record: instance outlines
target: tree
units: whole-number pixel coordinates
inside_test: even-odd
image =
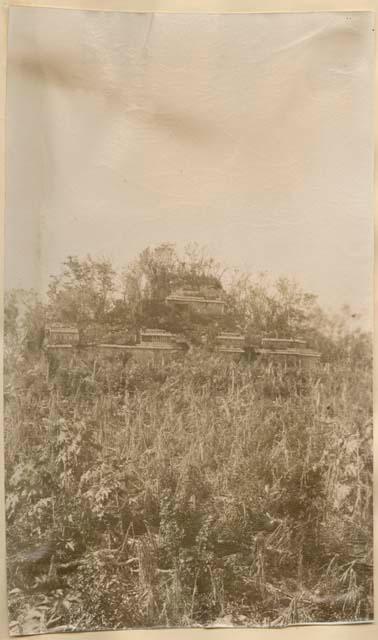
[[[112,308],[113,298],[115,287],[115,272],[112,267],[110,261],[103,259],[94,259],[90,256],[82,260],[77,257],[69,256],[63,264],[63,269],[60,275],[53,277],[48,290],[48,308],[50,320],[76,324],[82,330],[92,323],[105,323],[108,315]]]
[[[231,275],[228,287],[228,313],[232,316],[243,331],[250,336],[295,337],[306,337],[313,324],[314,315],[318,308],[315,296],[302,290],[298,283],[293,280],[282,277],[272,282],[264,272],[255,276],[234,271]]]
[[[17,343],[19,347],[31,352],[39,350],[43,342],[46,314],[46,307],[41,300],[39,296],[34,290],[13,289],[5,292],[4,301],[4,336],[6,345],[8,348]]]

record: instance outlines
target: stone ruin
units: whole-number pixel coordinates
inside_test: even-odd
[[[196,312],[211,315],[218,316],[224,314],[225,305],[225,301],[219,296],[219,292],[215,289],[206,289],[206,291],[181,288],[177,290],[166,298],[166,303],[178,308],[190,309]]]
[[[44,350],[48,357],[54,354],[58,356],[59,360],[70,358],[78,349],[83,357],[87,353],[96,353],[111,358],[118,355],[134,358],[139,361],[155,361],[162,362],[171,356],[186,352],[190,347],[187,341],[178,335],[162,329],[142,329],[139,334],[139,342],[132,345],[97,343],[80,345],[78,328],[71,325],[53,323],[47,327],[45,337]],[[225,331],[216,336],[215,347],[214,351],[223,357],[236,361],[243,359],[248,361],[259,360],[270,362],[276,362],[309,368],[319,362],[321,356],[319,352],[309,349],[305,340],[294,338],[259,338],[253,346],[246,340],[245,336],[237,332]]]
[[[287,365],[293,365],[310,368],[320,361],[321,354],[307,347],[307,341],[295,338],[262,338],[258,347],[247,347],[246,352],[250,359],[258,358],[264,361],[273,362],[281,362]]]

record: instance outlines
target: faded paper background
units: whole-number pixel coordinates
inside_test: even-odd
[[[58,262],[66,255],[65,244],[67,238],[75,238],[76,246],[73,252],[96,251],[96,247],[87,247],[89,224],[99,225],[92,237],[98,237],[101,230],[101,212],[105,203],[113,198],[111,210],[115,212],[115,217],[109,220],[109,224],[116,224],[123,212],[117,206],[125,188],[124,180],[130,180],[131,186],[127,186],[132,198],[132,208],[137,211],[150,211],[149,227],[139,228],[140,216],[136,216],[133,225],[136,246],[135,252],[146,243],[142,235],[155,226],[155,239],[159,242],[159,215],[154,221],[156,197],[165,211],[171,204],[172,228],[175,224],[175,211],[180,210],[185,221],[185,204],[190,203],[187,215],[195,208],[200,211],[201,225],[204,218],[209,221],[207,234],[203,241],[211,247],[211,241],[217,247],[220,257],[233,261],[240,259],[240,266],[252,269],[265,257],[261,251],[261,242],[256,242],[253,258],[243,248],[243,240],[246,236],[245,225],[249,222],[240,218],[238,244],[241,250],[232,255],[227,255],[227,242],[222,243],[222,236],[213,237],[213,231],[223,206],[223,221],[227,228],[227,213],[231,206],[244,212],[245,203],[259,191],[261,199],[254,203],[257,208],[266,206],[266,198],[272,198],[272,184],[284,185],[290,182],[290,175],[298,178],[295,192],[288,188],[285,201],[269,203],[273,215],[268,224],[277,225],[276,213],[278,205],[288,211],[297,210],[297,216],[291,223],[287,236],[287,249],[293,260],[293,272],[297,272],[300,261],[308,266],[307,276],[310,287],[316,288],[322,281],[326,285],[320,296],[326,304],[333,304],[335,291],[353,292],[353,299],[349,301],[365,314],[366,322],[369,322],[369,266],[365,258],[372,250],[372,245],[366,240],[372,232],[371,222],[368,212],[370,205],[366,187],[371,178],[372,135],[369,120],[371,116],[371,96],[361,94],[353,98],[349,92],[351,74],[360,78],[369,70],[352,68],[359,47],[372,45],[357,38],[358,29],[351,27],[350,37],[337,39],[340,46],[340,65],[332,70],[333,75],[329,93],[324,105],[315,104],[313,113],[301,112],[301,91],[311,91],[311,84],[307,77],[295,78],[283,75],[278,62],[274,65],[277,75],[277,101],[267,98],[257,111],[257,120],[264,123],[261,129],[262,135],[267,118],[272,117],[276,109],[280,109],[288,118],[284,133],[289,137],[282,140],[277,133],[277,149],[265,149],[263,135],[253,157],[260,161],[250,168],[248,162],[251,157],[248,142],[244,139],[242,122],[238,123],[238,130],[228,135],[227,113],[215,112],[215,116],[201,132],[189,121],[183,130],[181,118],[177,126],[184,138],[184,143],[192,154],[186,167],[180,167],[175,164],[175,150],[170,146],[169,128],[175,125],[166,108],[175,98],[179,102],[182,98],[179,76],[179,59],[176,80],[168,85],[177,89],[177,95],[166,95],[164,104],[143,114],[139,122],[142,129],[158,122],[162,138],[154,141],[151,148],[140,150],[140,160],[131,166],[125,166],[122,151],[125,141],[130,142],[125,129],[121,126],[117,92],[120,86],[119,77],[111,78],[107,85],[115,89],[107,95],[102,94],[101,87],[94,91],[95,83],[91,81],[87,89],[96,102],[98,111],[93,114],[93,122],[110,108],[114,110],[113,130],[110,136],[110,147],[101,146],[101,141],[92,141],[89,133],[83,144],[76,138],[68,139],[67,134],[74,120],[78,132],[85,135],[85,121],[80,116],[80,106],[85,104],[85,95],[81,88],[87,75],[74,59],[63,65],[51,55],[46,56],[46,51],[39,51],[43,60],[49,59],[43,73],[58,80],[49,98],[60,114],[59,129],[54,135],[58,138],[48,141],[41,139],[36,128],[34,139],[27,144],[32,153],[24,159],[31,168],[30,183],[26,182],[21,190],[16,180],[8,189],[8,211],[12,211],[11,229],[14,239],[14,246],[19,246],[20,239],[27,239],[22,248],[22,264],[14,249],[7,257],[7,267],[6,278],[14,278],[14,284],[33,285],[38,288],[45,285],[45,273],[55,267],[54,260],[58,255]],[[347,230],[343,228],[343,238],[347,245],[338,246],[336,257],[332,251],[335,247],[334,240],[337,228],[330,226],[330,245],[322,247],[316,245],[316,235],[317,223],[323,227],[332,217],[336,209],[343,208],[343,216],[352,202],[354,211],[359,208],[361,213],[355,226],[350,218]],[[17,121],[25,123],[25,131],[10,132],[19,142],[11,147],[17,156],[22,145],[22,138],[30,127],[29,118],[34,117],[38,110],[42,119],[44,106],[38,89],[38,69],[22,101],[22,117]],[[106,158],[106,151],[113,158],[118,151],[118,175],[109,175],[105,192],[100,192],[104,185],[98,186],[95,174],[89,172],[85,163],[85,154],[91,154],[91,158],[98,158],[97,169],[103,173],[104,152]],[[200,135],[211,148],[211,152],[223,156],[225,161],[222,174],[213,173],[209,157],[202,159],[203,164],[199,163],[191,144]],[[93,193],[93,200],[86,203],[90,211],[98,211],[98,222],[92,218],[83,222],[73,216],[68,221],[65,217],[65,211],[71,211],[73,202],[82,211],[82,194],[78,192],[79,179],[81,185],[87,181],[88,189],[82,191]],[[198,184],[185,181],[185,175],[193,176],[193,165],[198,172],[208,171],[207,182],[216,194],[212,218],[202,194],[198,192]],[[33,17],[24,22],[25,33],[15,54],[32,75],[36,68],[25,53],[33,36],[38,42],[38,28],[33,29]],[[303,200],[302,190],[310,171],[317,171],[321,181],[314,193],[313,208],[309,211],[307,206],[304,220],[302,211],[308,200]],[[202,77],[203,89],[212,70],[208,65],[206,45],[210,37],[214,37],[214,21],[207,21],[208,28],[203,35],[202,45],[195,49],[206,69]],[[66,164],[59,165],[60,157],[51,157],[51,150],[59,137],[61,145],[66,137],[66,156],[73,159],[70,176],[64,174]],[[60,112],[60,89],[70,83],[74,92],[78,109],[74,114],[70,112],[67,104]],[[294,80],[300,88],[294,104],[278,105],[286,85]],[[316,64],[323,56],[332,55],[332,42],[329,46],[323,41],[319,50],[313,51],[311,37],[307,53]],[[242,165],[243,189],[235,203],[232,197],[232,189],[233,171]],[[146,170],[156,181],[150,185],[150,193],[141,194],[135,174],[138,170],[141,177]],[[44,225],[34,224],[37,216],[25,219],[25,205],[35,204],[34,212],[45,211]],[[296,40],[296,34],[289,35],[286,29],[278,50],[289,56],[293,50],[289,44]],[[136,87],[128,110],[134,118],[139,116],[137,70],[136,66]],[[308,16],[310,33],[320,33],[322,22],[328,17]],[[371,633],[374,628],[330,629],[331,634]],[[53,49],[58,43],[53,31],[48,30],[48,23],[55,18],[46,16],[44,35],[48,34],[48,43]],[[297,153],[292,157],[284,156],[290,137],[295,136]],[[96,39],[96,20],[87,16],[87,33]],[[92,47],[88,46],[82,53],[85,69],[90,67]],[[332,188],[339,179],[340,193],[346,200],[335,202]],[[203,118],[214,112],[205,101],[198,105]],[[241,62],[227,55],[224,62],[239,71]],[[70,187],[63,193],[53,179],[54,175],[61,175],[62,182]],[[301,175],[303,153],[310,163],[308,175]],[[229,139],[237,134],[240,146],[234,150],[233,159]],[[14,100],[14,106],[21,103],[16,80],[13,84],[15,94],[9,98]],[[170,163],[169,167],[175,167],[175,180],[172,186],[172,173],[165,171],[165,163]],[[122,238],[116,251],[113,258],[120,260],[122,256]],[[372,20],[369,15],[351,17],[355,26],[359,20]],[[140,21],[148,39],[148,21],[144,15]],[[302,236],[304,242],[299,253],[295,249],[298,235]],[[317,146],[317,157],[308,156],[306,149]],[[247,115],[255,103],[247,100],[243,108]],[[313,76],[320,83],[329,81],[319,72]],[[331,16],[332,28],[342,20],[341,16]],[[314,122],[320,111],[322,121],[308,128],[308,121]],[[193,83],[197,86],[198,64],[193,69]],[[44,171],[38,171],[39,162],[35,163],[36,158],[43,158]],[[63,44],[66,32],[64,28],[57,28]],[[361,147],[353,145],[357,138],[361,141],[361,135],[365,142]],[[271,256],[280,255],[273,242]],[[247,84],[247,77],[237,73],[237,78]],[[113,244],[110,240],[105,252],[114,251]],[[245,24],[243,15],[238,17],[242,31]],[[225,44],[227,51],[232,50],[232,39]],[[130,141],[138,153],[138,139]],[[355,120],[347,121],[351,113],[359,115]],[[340,255],[345,269],[338,269]],[[349,131],[350,137],[342,139],[345,129]],[[307,42],[297,42],[297,46],[308,46]],[[335,149],[339,152],[343,149],[337,162]],[[176,236],[182,229],[181,223],[177,227]],[[292,629],[285,633],[294,633],[302,631]],[[277,162],[272,166],[270,161],[273,156]],[[258,236],[259,230],[258,226],[252,230]],[[167,147],[161,157],[161,146]],[[20,264],[26,265],[26,269],[18,269]],[[349,180],[345,185],[346,168]],[[184,188],[185,198],[179,200]],[[52,178],[43,183],[47,174]],[[186,52],[187,57],[191,52],[191,45]],[[49,217],[53,209],[55,220]],[[260,226],[266,224],[266,220],[260,220]],[[75,38],[75,30],[71,29],[72,37]],[[146,157],[151,166],[145,166]],[[59,234],[52,232],[58,226]],[[117,29],[112,15],[113,28]],[[272,53],[268,47],[267,58]],[[227,232],[234,232],[234,225]],[[253,630],[253,633],[267,633]],[[261,171],[256,178],[256,170]],[[124,633],[142,633],[133,631]],[[286,631],[274,631],[281,634]],[[306,628],[305,633],[312,633]],[[350,259],[348,272],[348,255]],[[93,123],[89,123],[88,131]],[[132,179],[128,178],[131,171]],[[315,276],[315,282],[310,281]],[[99,634],[105,637],[109,634]]]
[[[45,289],[67,255],[107,255],[117,265],[123,265],[149,244],[199,242],[223,263],[254,273],[266,271],[277,277],[282,274],[297,278],[305,289],[318,295],[320,304],[335,310],[348,303],[355,314],[361,314],[364,326],[371,323],[372,232],[371,199],[373,165],[372,114],[373,14],[324,13],[259,15],[107,14],[18,8],[11,10],[9,28],[7,132],[8,148],[5,271],[7,287]]]

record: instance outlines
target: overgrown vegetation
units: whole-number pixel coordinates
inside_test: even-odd
[[[16,294],[8,296],[6,311],[5,409],[8,582],[11,631],[16,634],[57,630],[212,624],[220,621],[240,625],[280,625],[289,623],[372,619],[372,390],[370,337],[359,330],[354,331],[339,319],[329,319],[317,308],[315,299],[284,280],[270,289],[260,281],[230,278],[224,287],[228,300],[228,319],[250,334],[268,332],[271,317],[271,334],[311,336],[313,346],[322,347],[323,361],[314,371],[286,370],[281,366],[227,362],[198,348],[161,366],[103,358],[84,361],[77,356],[59,366],[48,379],[40,345],[47,316],[71,322],[78,308],[68,300],[75,292],[72,264],[54,284],[47,305],[24,296],[23,312]],[[84,330],[95,321],[106,328],[119,326],[121,316],[130,334],[150,317],[151,308],[172,286],[181,286],[184,278],[192,287],[190,260],[181,267],[181,281],[171,263],[163,275],[155,267],[136,284],[143,255],[122,278],[129,283],[123,300],[85,272],[84,282],[75,293],[82,298],[81,316],[75,317]],[[219,269],[211,262],[194,271],[197,286],[223,281]],[[204,331],[207,325],[198,318],[187,318],[189,331]],[[159,260],[166,250],[146,254]]]

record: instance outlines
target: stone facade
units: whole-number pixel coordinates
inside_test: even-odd
[[[164,330],[158,329],[145,329],[140,332],[140,343],[147,346],[156,345],[174,345],[178,337],[177,335]]]
[[[224,357],[227,357],[232,360],[239,361],[244,354],[245,336],[237,333],[229,332],[223,332],[217,336],[216,341],[216,351]]]
[[[62,345],[76,346],[79,342],[79,333],[78,328],[74,326],[57,323],[54,323],[47,326],[45,333],[45,346],[48,347]]]
[[[224,313],[225,301],[218,297],[218,294],[208,295],[203,294],[199,291],[181,289],[173,293],[166,298],[166,302],[178,308],[189,308],[198,313],[201,313],[213,315],[221,315]]]
[[[79,345],[79,330],[75,327],[56,323],[47,326],[44,349],[48,362],[63,362],[67,367],[75,355],[84,360],[98,356],[113,360],[119,360],[125,363],[131,358],[143,362],[163,362],[189,349],[190,345],[181,337],[162,329],[141,329],[139,343],[133,345],[97,343],[83,345]],[[294,338],[256,338],[253,344],[246,345],[245,335],[235,332],[222,332],[216,337],[215,352],[224,357],[235,361],[239,361],[244,358],[252,362],[256,358],[266,362],[279,362],[287,366],[299,366],[305,368],[311,368],[319,362],[321,354],[308,348],[305,340]],[[187,290],[183,299],[190,302],[194,297],[187,296]],[[202,298],[202,302],[207,304],[208,300]],[[217,304],[220,300],[211,300]]]
[[[299,366],[306,369],[314,367],[320,360],[321,354],[307,347],[306,341],[298,339],[269,338],[265,338],[261,340],[262,347],[255,349],[256,354],[262,359],[274,362],[280,362],[287,366]]]
[[[140,342],[135,345],[124,345],[102,344],[98,346],[100,353],[109,357],[122,357],[122,354],[142,362],[154,361],[155,362],[162,362],[173,355],[178,353],[182,350],[178,343],[178,336],[164,330],[158,329],[145,329],[140,332]]]

